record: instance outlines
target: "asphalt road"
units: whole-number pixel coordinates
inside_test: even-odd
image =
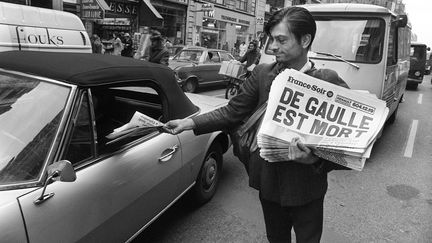
[[[361,172],[353,171],[334,171],[329,174],[329,188],[325,201],[325,216],[322,243],[367,242],[432,242],[432,122],[430,116],[432,109],[432,93],[431,76],[426,76],[423,83],[415,90],[406,90],[404,103],[400,104],[398,115],[394,124],[386,126],[381,137],[375,144],[370,158]],[[191,207],[184,198],[179,201],[140,235],[134,242],[256,242],[266,242],[264,224],[257,191],[247,186],[247,176],[241,164],[229,151],[224,157],[224,167],[220,185],[214,198],[208,203],[199,208]],[[218,91],[203,91],[205,95],[211,92],[213,96],[218,95]]]

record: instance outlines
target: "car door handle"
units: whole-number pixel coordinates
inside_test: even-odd
[[[167,150],[170,152],[168,152],[164,155],[159,158],[159,162],[162,163],[168,161],[177,150],[180,147],[177,144]]]

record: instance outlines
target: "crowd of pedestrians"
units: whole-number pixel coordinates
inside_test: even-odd
[[[165,37],[161,35],[160,31],[156,30],[150,30],[148,39],[150,39],[148,43],[134,43],[133,39],[129,33],[118,32],[114,32],[111,39],[105,42],[105,46],[98,34],[93,34],[90,38],[93,53],[98,54],[105,54],[129,57],[133,57],[138,59],[145,60],[151,62],[163,64],[168,65],[169,53],[168,48],[173,46],[170,40]],[[142,44],[144,45],[142,53],[137,53],[136,48],[137,44]],[[139,54],[137,58],[136,54]]]

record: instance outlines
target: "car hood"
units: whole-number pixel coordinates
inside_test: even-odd
[[[181,62],[170,60],[169,63],[169,67],[174,70],[177,68],[188,66],[191,66],[196,65],[192,62]]]
[[[196,105],[201,109],[201,113],[205,113],[218,108],[224,106],[228,103],[228,100],[226,99],[209,96],[191,93],[185,93],[188,98]]]

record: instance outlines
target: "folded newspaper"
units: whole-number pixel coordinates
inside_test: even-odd
[[[298,140],[311,148],[317,156],[355,170],[362,170],[366,159],[369,158],[373,144],[385,122],[388,112],[385,102],[367,93],[355,91],[326,82],[292,69],[287,69],[279,74],[272,83],[266,112],[257,135],[257,143],[260,148],[260,156],[269,162],[277,162],[291,160]]]
[[[113,132],[107,135],[106,138],[110,139],[114,139],[119,137],[125,134],[127,134],[137,129],[138,128],[161,128],[164,124],[159,121],[137,111],[136,111],[130,121],[124,125],[120,127],[113,130]]]

